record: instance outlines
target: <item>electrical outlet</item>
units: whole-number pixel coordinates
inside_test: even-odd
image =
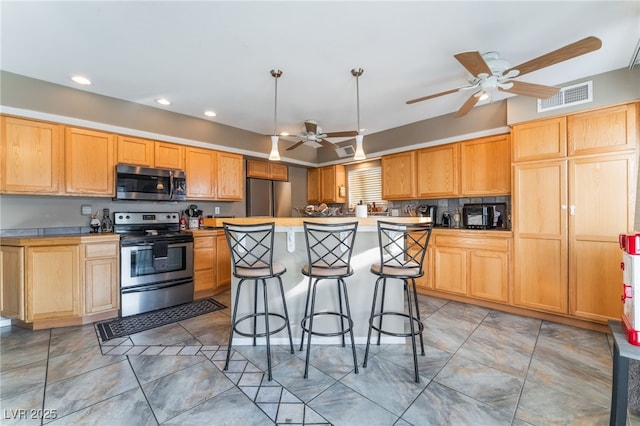
[[[81,208],[81,214],[87,216],[93,215],[92,214],[92,209],[91,205],[82,205]]]
[[[216,207],[218,206],[214,207],[214,213],[215,215],[219,215],[220,213],[220,207]]]

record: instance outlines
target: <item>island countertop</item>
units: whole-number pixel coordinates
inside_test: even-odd
[[[252,217],[220,218],[209,218],[205,219],[205,225],[212,227],[221,227],[224,223],[228,223],[241,225],[258,224],[268,222],[274,222],[276,227],[292,227],[303,226],[303,222],[334,223],[358,222],[359,226],[377,226],[377,221],[385,221],[401,223],[427,223],[431,222],[430,218],[422,217],[402,217],[380,216],[369,216],[365,218],[350,216],[338,216],[320,217],[316,216],[302,217],[277,217],[256,216]]]

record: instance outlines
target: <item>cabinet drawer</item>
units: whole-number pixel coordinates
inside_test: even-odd
[[[480,250],[499,251],[507,252],[509,249],[509,239],[494,238],[496,239],[488,238],[473,238],[439,235],[435,236],[435,245],[438,247],[444,247],[444,246],[475,250],[476,249]]]
[[[107,243],[85,244],[85,258],[89,259],[94,258],[117,257],[119,244],[115,242],[111,242]]]
[[[200,237],[198,238],[194,238],[194,249],[210,249],[215,247],[214,238],[215,237]]]
[[[212,247],[211,249],[202,249],[194,250],[194,270],[198,271],[208,269],[214,269],[215,265],[215,251]]]

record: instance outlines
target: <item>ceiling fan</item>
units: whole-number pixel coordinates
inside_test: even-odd
[[[292,150],[300,146],[305,143],[316,143],[327,149],[335,150],[339,148],[337,145],[327,140],[327,138],[340,137],[349,137],[358,135],[358,131],[353,131],[331,132],[323,133],[322,128],[318,126],[316,121],[312,120],[306,120],[304,124],[305,128],[299,136],[302,139],[291,146],[286,150]]]
[[[411,104],[460,91],[471,91],[471,95],[454,115],[456,118],[464,116],[473,108],[478,101],[488,98],[491,92],[497,90],[514,94],[546,99],[556,94],[560,89],[555,87],[512,80],[514,78],[585,54],[599,49],[602,44],[600,39],[590,36],[513,67],[499,57],[498,52],[489,52],[482,55],[477,51],[462,52],[454,56],[469,73],[468,80],[468,85],[438,93],[410,100],[405,103]]]

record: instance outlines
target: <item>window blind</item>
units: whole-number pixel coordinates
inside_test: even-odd
[[[372,167],[350,170],[348,173],[348,204],[350,208],[357,204],[361,201],[365,204],[371,204],[375,202],[379,206],[387,203],[382,200],[381,181],[381,166],[374,166]]]

